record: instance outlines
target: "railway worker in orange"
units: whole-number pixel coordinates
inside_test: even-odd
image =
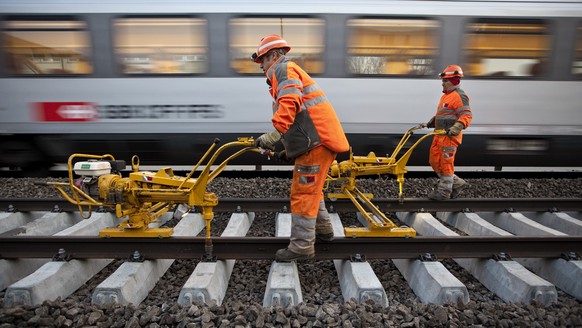
[[[428,128],[442,129],[446,131],[446,135],[434,135],[430,149],[429,162],[435,172],[439,178],[437,188],[429,193],[428,198],[435,200],[444,200],[452,198],[457,198],[466,185],[465,181],[454,174],[454,161],[457,150],[462,141],[462,130],[467,128],[470,124],[472,120],[472,114],[469,103],[469,98],[463,89],[460,88],[460,81],[463,76],[463,72],[461,67],[457,65],[448,65],[439,76],[442,80],[443,94],[440,99],[436,113],[426,125]]]
[[[270,93],[273,99],[273,111],[272,122],[275,130],[257,137],[254,146],[272,150],[277,142],[282,141],[285,148],[277,157],[294,161],[293,177],[290,194],[291,209],[292,217],[290,242],[287,248],[278,250],[276,254],[276,261],[286,262],[313,257],[315,252],[314,247],[315,239],[329,241],[333,240],[333,230],[329,215],[324,204],[323,187],[329,169],[337,154],[349,150],[349,144],[335,111],[322,89],[303,69],[286,57],[291,48],[280,35],[270,34],[261,39],[257,52],[251,56],[252,60],[259,65],[266,75]]]

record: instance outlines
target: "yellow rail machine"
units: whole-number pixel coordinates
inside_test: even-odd
[[[219,203],[216,195],[206,190],[207,184],[215,178],[226,166],[230,160],[246,152],[264,152],[252,146],[255,141],[251,138],[240,138],[236,141],[225,144],[216,150],[196,178],[192,177],[212,151],[217,147],[218,139],[214,142],[186,177],[175,176],[171,168],[162,168],[156,172],[139,171],[139,158],[134,156],[131,163],[132,171],[127,178],[122,177],[120,172],[125,166],[125,161],[118,161],[111,155],[100,155],[74,154],[69,157],[68,164],[69,183],[59,182],[47,182],[52,185],[71,203],[78,205],[82,216],[86,218],[90,216],[93,207],[114,207],[117,218],[129,217],[116,227],[102,229],[99,234],[102,237],[170,237],[173,232],[173,228],[149,228],[148,225],[153,222],[177,204],[183,204],[201,209],[202,216],[206,221],[206,237],[210,240],[210,222],[213,218],[213,207]],[[244,147],[228,157],[211,172],[211,167],[216,161],[220,153],[230,147]],[[73,179],[73,171],[82,177]],[[88,216],[82,211],[85,205],[88,209]]]
[[[403,202],[403,190],[404,174],[407,173],[406,165],[414,149],[427,137],[439,134],[445,134],[445,130],[438,130],[424,135],[411,145],[407,149],[398,159],[398,156],[404,149],[414,131],[426,127],[421,124],[407,130],[392,153],[389,157],[378,157],[372,152],[365,156],[354,156],[350,149],[350,159],[340,163],[336,161],[332,164],[327,180],[328,189],[331,182],[339,181],[341,185],[338,192],[328,194],[328,199],[350,199],[368,222],[368,227],[350,227],[344,228],[346,237],[416,237],[416,231],[409,227],[398,227],[381,211],[370,201],[374,195],[362,193],[356,186],[357,178],[363,176],[387,174],[396,175],[399,186],[399,199]]]

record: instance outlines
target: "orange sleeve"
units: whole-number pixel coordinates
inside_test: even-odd
[[[272,118],[272,122],[275,128],[280,132],[284,134],[294,122],[296,113],[300,111],[301,105],[302,84],[299,76],[296,71],[292,69],[288,69],[285,75],[285,79],[274,84],[279,88],[275,91],[276,97],[275,101],[277,104],[277,109]]]
[[[469,127],[472,121],[472,112],[470,107],[469,98],[464,92],[459,93],[457,99],[457,104],[456,108],[457,114],[457,120],[463,124],[465,128]]]

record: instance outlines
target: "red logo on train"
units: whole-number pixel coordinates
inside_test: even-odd
[[[77,122],[94,121],[98,119],[99,114],[97,104],[86,102],[37,102],[33,108],[37,121],[52,122]]]

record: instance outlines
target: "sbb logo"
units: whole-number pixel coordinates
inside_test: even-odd
[[[53,122],[76,122],[93,121],[98,119],[99,114],[97,106],[95,103],[81,102],[37,102],[33,107],[38,121]]]

